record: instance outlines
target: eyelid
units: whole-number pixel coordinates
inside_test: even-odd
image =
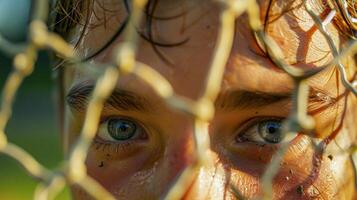
[[[250,119],[246,122],[238,133],[235,137],[235,140],[239,142],[249,142],[261,144],[265,144],[274,145],[273,143],[266,142],[260,135],[258,132],[254,133],[255,132],[250,133],[252,129],[259,125],[259,123],[266,121],[270,121],[268,120],[274,121],[274,120],[283,122],[285,118],[279,117],[258,117]],[[289,134],[290,135],[285,135],[282,141],[276,144],[280,144],[284,143],[284,139],[285,141],[287,140],[290,142],[289,143],[295,139],[297,135],[293,135]],[[250,134],[251,138],[250,139],[246,138],[243,137],[248,135]],[[251,139],[252,137],[257,138],[255,139]]]
[[[106,141],[98,137],[95,137],[92,144],[94,148],[95,151],[101,151],[107,155],[107,156],[111,154],[110,159],[124,159],[137,152],[140,148],[144,148],[146,146],[146,142],[142,141],[128,141],[120,143],[116,142],[108,141]]]
[[[237,136],[245,133],[245,131],[246,131],[258,122],[264,121],[267,120],[282,120],[282,122],[285,118],[284,117],[272,116],[256,116],[258,117],[254,117],[242,123],[242,125],[238,128],[237,132],[238,132]]]
[[[100,126],[107,122],[109,119],[116,118],[123,119],[131,121],[136,124],[136,126],[141,129],[138,137],[134,138],[129,138],[131,139],[121,141],[112,139],[106,139],[98,136],[99,129],[94,139],[92,144],[95,151],[101,151],[107,155],[112,155],[111,159],[124,159],[139,152],[139,150],[148,146],[149,132],[147,128],[138,120],[125,116],[120,116],[114,115],[116,116],[109,116],[103,117],[100,121]],[[110,137],[112,136],[107,136]]]
[[[98,136],[100,129],[102,125],[106,125],[108,121],[111,119],[121,119],[127,121],[129,121],[135,124],[137,129],[136,131],[140,131],[139,135],[135,137],[128,139],[129,142],[129,140],[131,141],[144,140],[148,139],[148,131],[146,127],[138,120],[134,119],[130,117],[124,116],[106,116],[108,117],[103,117],[100,121],[100,122],[97,135]],[[116,141],[113,139],[109,139],[106,141],[110,141],[114,143],[124,143],[128,141]],[[104,127],[107,128],[106,126]]]

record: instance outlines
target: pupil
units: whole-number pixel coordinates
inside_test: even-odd
[[[275,133],[277,128],[275,128],[277,127],[271,124],[270,125],[268,128],[269,135],[270,134],[274,134]]]
[[[129,128],[127,124],[121,124],[119,127],[120,130],[123,131],[127,131]]]

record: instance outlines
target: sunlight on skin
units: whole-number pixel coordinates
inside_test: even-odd
[[[247,24],[247,17],[243,15],[237,19],[235,41],[226,69],[219,97],[216,104],[216,114],[210,125],[211,148],[209,154],[215,164],[210,167],[202,167],[197,172],[197,177],[185,195],[185,199],[235,199],[229,188],[229,184],[233,184],[248,198],[258,197],[261,191],[259,180],[278,145],[264,141],[255,127],[267,120],[281,120],[287,117],[291,108],[291,100],[288,95],[294,87],[290,77],[276,68],[258,46]],[[117,96],[113,96],[104,107],[99,130],[87,158],[88,173],[119,199],[158,199],[167,191],[178,174],[192,161],[193,143],[192,133],[193,129],[192,118],[185,114],[171,109],[142,81],[132,75],[128,75],[120,78],[117,84]],[[308,110],[313,116],[316,122],[316,129],[313,136],[315,141],[320,141],[336,130],[340,133],[330,144],[321,155],[317,152],[306,135],[300,134],[287,141],[291,144],[281,164],[281,168],[273,182],[274,198],[279,199],[352,199],[355,191],[352,167],[348,154],[340,154],[340,148],[347,149],[356,139],[356,98],[350,95],[346,104],[345,90],[337,77],[335,69],[329,68],[308,80],[312,89]],[[171,20],[153,20],[152,33],[154,40],[166,43],[173,43],[189,38],[188,42],[178,46],[168,48],[157,47],[174,65],[169,65],[160,58],[149,42],[142,40],[139,45],[137,59],[142,62],[151,66],[165,77],[172,85],[176,93],[191,99],[196,99],[202,94],[218,31],[220,4],[199,0],[187,2],[180,5],[174,1],[168,1],[157,6],[154,16],[169,16],[189,8],[185,14]],[[276,40],[282,49],[287,62],[303,68],[319,67],[332,59],[328,45],[321,34],[313,26],[313,22],[302,6],[278,16],[290,1],[278,0],[272,6],[272,20],[266,27],[267,34]],[[108,17],[107,23],[102,23],[103,11],[97,4],[96,8],[97,16],[90,17],[90,23],[96,25],[86,32],[85,36],[78,47],[79,54],[86,56],[90,55],[112,36],[126,14],[124,4],[111,0],[102,0],[108,8],[118,10],[118,17]],[[93,85],[93,79],[76,70],[71,87],[66,89],[71,92],[67,117],[67,130],[70,143],[74,142],[80,131],[83,121],[86,98]],[[115,140],[108,134],[110,119],[114,118],[128,120],[134,123],[137,131],[135,136],[126,140]],[[112,58],[115,45],[123,41],[121,36],[103,52],[94,58],[92,62],[97,63],[109,62]],[[337,46],[346,42],[346,38],[340,34],[335,25],[329,24],[328,28]],[[264,20],[269,2],[259,0]],[[74,188],[74,196],[78,199],[85,199],[86,195],[81,191]],[[345,60],[350,70],[355,69],[353,60]],[[313,7],[318,14],[324,12],[317,6]],[[300,1],[294,1],[293,6],[299,5]],[[74,44],[78,35],[72,37]],[[78,25],[77,34],[82,29]],[[345,122],[339,127],[342,118]]]

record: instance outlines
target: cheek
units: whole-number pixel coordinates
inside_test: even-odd
[[[344,199],[353,193],[354,189],[353,173],[350,161],[347,156],[337,156],[333,158],[327,153],[321,154],[314,150],[314,147],[309,143],[307,139],[302,138],[301,140],[288,149],[280,165],[280,169],[274,179],[273,184],[274,195],[276,199],[309,199],[313,198],[334,199],[338,196]],[[230,179],[235,186],[248,197],[251,198],[255,195],[261,192],[261,179],[274,152],[267,147],[259,147],[247,146],[244,150],[248,155],[240,153],[237,155],[227,155],[224,157],[231,157],[230,161],[222,161],[225,163],[230,163],[226,170],[226,174],[230,174]],[[347,180],[346,177],[352,177]],[[260,157],[265,154],[264,158]]]
[[[164,126],[165,132],[161,140],[153,142],[142,149],[132,153],[130,156],[125,153],[121,153],[122,155],[118,156],[119,152],[111,151],[111,147],[96,149],[93,144],[87,158],[86,163],[88,170],[88,174],[94,178],[119,199],[158,199],[168,188],[170,184],[189,163],[192,163],[193,142],[192,133],[192,124],[183,120],[181,124],[176,121],[176,126],[172,126],[173,121],[168,120]],[[171,119],[179,119],[172,116]]]
[[[106,188],[110,191],[114,192],[114,188],[125,185],[128,179],[134,174],[138,171],[142,170],[146,163],[148,162],[149,158],[147,154],[139,154],[132,157],[128,158],[117,159],[113,158],[115,152],[108,153],[96,152],[99,150],[91,150],[88,155],[86,162],[87,167],[89,175],[97,180]]]
[[[352,199],[347,197],[352,194],[354,186],[353,175],[351,169],[351,164],[347,156],[343,155],[338,155],[334,157],[329,156],[329,154],[325,153],[321,154],[310,145],[303,153],[294,156],[294,158],[286,159],[281,163],[281,169],[277,175],[274,182],[275,194],[280,195],[279,198],[284,199],[291,196],[295,196],[296,198],[309,199],[313,198],[332,199]],[[287,155],[293,155],[293,152],[287,151]]]

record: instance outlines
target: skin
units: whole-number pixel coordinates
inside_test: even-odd
[[[261,192],[260,179],[275,152],[280,145],[264,142],[254,127],[262,121],[268,119],[282,119],[288,117],[292,104],[289,95],[295,87],[290,77],[275,67],[259,47],[249,29],[246,15],[237,18],[235,40],[227,65],[219,97],[216,103],[216,113],[209,125],[210,148],[208,155],[215,165],[198,169],[195,178],[182,199],[235,199],[228,184],[234,184],[246,198],[260,197]],[[95,140],[89,151],[86,163],[89,175],[93,177],[119,199],[158,199],[166,193],[182,170],[191,163],[194,149],[192,117],[170,108],[144,82],[132,75],[120,77],[116,90],[124,90],[136,95],[136,99],[145,100],[142,110],[128,109],[107,102],[102,113],[100,127]],[[335,68],[330,68],[309,79],[309,85],[313,88],[310,96],[308,110],[315,120],[316,127],[312,135],[301,134],[291,135],[289,149],[285,154],[278,173],[273,182],[274,199],[354,199],[356,191],[353,167],[349,155],[340,151],[347,148],[356,141],[356,128],[357,106],[356,98],[351,94],[347,94],[339,79],[339,75]],[[172,48],[158,48],[173,62],[174,66],[168,65],[154,52],[150,43],[142,39],[139,41],[137,60],[149,65],[164,76],[172,85],[176,93],[191,99],[198,99],[202,94],[218,34],[220,5],[212,2],[196,0],[186,3],[190,10],[182,17],[166,21],[154,20],[152,33],[155,39],[165,42],[177,42],[189,37],[189,42]],[[316,29],[303,7],[299,7],[283,14],[280,13],[288,1],[279,0],[273,3],[272,15],[279,13],[283,15],[267,25],[266,31],[281,47],[288,63],[305,68],[319,67],[331,60],[332,56],[327,44],[322,35]],[[84,120],[86,99],[79,98],[82,89],[94,84],[89,76],[78,71],[74,71],[67,90],[70,95],[66,117],[65,130],[70,145],[74,142],[80,131]],[[101,19],[91,16],[90,22],[98,26],[90,28],[76,50],[80,55],[87,56],[102,45],[106,38],[110,38],[126,14],[122,3],[106,0],[106,7],[118,9],[118,15],[102,23]],[[108,137],[105,121],[110,117],[130,119],[144,130],[136,137],[127,141],[116,141]],[[158,5],[156,16],[169,16],[173,13],[180,13],[181,9],[177,1],[166,1]],[[258,96],[242,99],[242,91],[248,91],[256,94],[265,93],[289,94],[276,101],[255,102]],[[96,63],[105,63],[111,60],[116,46],[124,39],[121,35],[103,52],[90,61]],[[341,34],[334,24],[329,24],[328,29],[338,47],[344,44],[347,38]],[[355,68],[354,61],[348,57],[344,62],[351,78]],[[73,191],[74,199],[87,199],[88,195],[74,186]],[[269,1],[259,0],[262,19],[264,19]],[[322,151],[315,150],[312,141],[325,145]],[[334,132],[338,134],[330,143],[324,140]],[[104,16],[103,11],[96,5],[97,15]],[[314,3],[313,7],[318,14],[323,11]],[[253,130],[250,136],[246,136],[249,129]],[[74,43],[78,35],[74,34],[72,39]],[[81,31],[80,24],[76,31]],[[243,135],[249,139],[242,140]],[[300,2],[294,0],[294,5]]]

